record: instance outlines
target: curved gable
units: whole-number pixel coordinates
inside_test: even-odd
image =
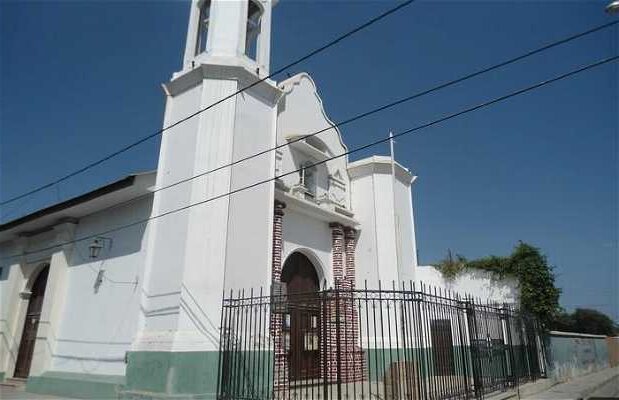
[[[340,132],[327,115],[313,79],[306,73],[300,73],[280,83],[279,86],[284,92],[278,112],[278,123],[277,134],[278,144],[299,136],[304,136],[325,129],[325,131],[315,135],[312,139],[324,143],[331,155],[341,154],[347,151]]]
[[[284,93],[278,105],[277,124],[277,144],[282,145],[290,142],[290,146],[284,146],[276,153],[276,174],[284,174],[282,182],[293,191],[301,189],[301,193],[310,191],[312,199],[319,203],[329,202],[348,209],[350,203],[349,190],[350,181],[347,168],[348,156],[329,159],[346,153],[347,149],[338,130],[327,116],[314,82],[308,74],[302,73],[281,82],[278,86]],[[309,169],[308,184],[305,184],[305,172],[299,170],[304,167],[323,160],[329,160],[325,163]],[[291,171],[300,171],[298,175],[294,174],[286,174]],[[319,132],[315,136],[307,136]]]

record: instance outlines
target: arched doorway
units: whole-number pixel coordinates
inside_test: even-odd
[[[290,379],[295,380],[319,378],[320,374],[320,304],[318,295],[319,283],[318,275],[311,261],[303,254],[296,252],[288,257],[282,270],[281,280],[287,284],[289,311],[284,320],[284,334],[289,336],[289,352],[288,363]]]
[[[45,266],[38,274],[31,288],[31,293],[28,305],[16,363],[15,367],[14,376],[20,378],[26,378],[28,377],[33,356],[37,333],[44,297],[49,270],[49,266]]]

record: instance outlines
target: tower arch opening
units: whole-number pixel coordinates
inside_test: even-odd
[[[196,43],[195,56],[206,51],[206,49],[210,20],[211,0],[203,0],[199,5],[199,13],[198,30],[198,34]]]
[[[261,28],[262,16],[264,12],[262,5],[256,0],[248,0],[248,6],[246,28],[245,55],[253,60],[257,60],[258,48],[258,44]]]

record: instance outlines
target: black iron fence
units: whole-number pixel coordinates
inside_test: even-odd
[[[261,291],[237,292],[224,299],[223,305],[218,384],[218,399],[423,399],[482,398],[489,393],[510,388],[545,375],[545,365],[541,339],[536,321],[509,305],[489,304],[438,289],[412,283],[391,289],[332,289],[311,293],[266,294]]]

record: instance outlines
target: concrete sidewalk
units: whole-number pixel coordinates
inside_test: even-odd
[[[551,399],[555,400],[560,399],[584,399],[595,396],[612,397],[616,396],[619,385],[619,367],[607,369],[571,380],[567,382],[557,384],[547,389],[534,394],[526,395],[522,396],[522,389],[521,392],[522,399]]]
[[[0,385],[0,399],[5,400],[51,400],[68,399],[65,397],[59,397],[48,395],[44,395],[36,394],[25,392],[23,388],[10,386],[6,385]]]

